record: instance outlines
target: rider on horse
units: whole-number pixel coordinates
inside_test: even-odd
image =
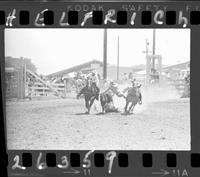
[[[138,83],[135,78],[132,80],[131,79],[132,86],[131,87],[127,87],[127,88],[123,90],[123,94],[124,93],[132,88],[138,88],[139,90],[139,102],[137,103],[142,104],[142,96],[141,92],[139,88],[141,87],[141,83]]]
[[[132,87],[136,88],[136,87],[140,88],[141,87],[141,83],[139,83],[135,80],[137,79],[134,79],[130,82],[132,82]],[[142,104],[142,95],[140,89],[139,90],[139,104]]]
[[[97,85],[99,82],[98,76],[96,71],[93,71],[87,75],[87,86],[89,82],[91,82],[91,86],[94,88],[97,93],[101,92],[100,91],[100,90]],[[96,97],[97,101],[98,99],[98,95]]]
[[[97,101],[99,99],[99,95],[100,89],[97,87],[95,74],[94,73],[90,73],[87,78],[86,81],[86,86],[81,89],[77,96],[77,100],[81,95],[84,95],[85,101],[85,106],[87,109],[86,114],[89,114],[90,112],[90,110],[96,98]]]

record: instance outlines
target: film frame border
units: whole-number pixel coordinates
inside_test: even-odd
[[[77,2],[42,2],[29,2],[25,3],[21,2],[2,2],[2,7],[11,5],[14,7],[9,9],[0,8],[0,26],[8,28],[10,27],[21,28],[58,28],[128,28],[191,28],[200,25],[200,12],[199,3],[194,1],[170,2],[136,2],[127,1],[123,2],[83,2],[79,1]],[[64,3],[67,5],[63,7]],[[19,7],[19,9],[15,10]]]
[[[200,39],[199,19],[197,24],[189,24],[185,27],[191,29],[191,73],[192,75],[191,84],[192,82],[191,91],[191,151],[116,151],[117,155],[124,154],[128,154],[128,161],[129,165],[121,166],[115,162],[112,168],[112,176],[118,175],[119,176],[127,176],[131,174],[133,176],[142,176],[153,175],[152,172],[155,171],[155,175],[160,173],[168,176],[167,172],[170,171],[175,176],[180,175],[184,168],[187,169],[188,175],[193,177],[199,174],[199,170],[200,164],[195,162],[200,159],[199,151],[200,141],[198,127],[199,121],[197,115],[199,115],[198,104],[198,91],[200,87],[198,83],[198,59],[200,55],[197,45]],[[69,3],[65,2],[57,4],[57,3],[24,3],[1,3],[4,10],[0,9],[0,11],[4,11],[7,15],[14,7],[18,11],[28,11],[31,15],[29,19],[32,23],[23,26],[29,28],[61,28],[61,26],[56,23],[42,27],[36,27],[33,23],[35,9],[39,12],[46,7],[53,10],[55,16],[54,21],[60,16],[56,13],[60,13],[64,9],[62,6]],[[8,158],[8,167],[9,169],[13,163],[13,158],[18,154],[20,158],[24,156],[25,160],[30,158],[29,152],[33,156],[32,163],[34,167],[34,161],[38,156],[38,154],[43,153],[43,159],[47,153],[52,153],[46,158],[55,161],[55,158],[54,153],[59,156],[67,153],[69,157],[71,153],[80,154],[81,159],[90,151],[55,151],[50,150],[44,151],[45,150],[38,151],[26,150],[22,151],[8,150],[8,157],[5,154],[3,164],[6,164]],[[167,5],[171,11],[177,12],[181,10],[185,9],[186,5],[190,5],[193,9],[192,11],[200,11],[196,9],[200,4],[199,2],[162,2],[162,5]],[[153,23],[142,26],[140,17],[137,22],[136,20],[134,27],[129,24],[123,25],[119,27],[126,28],[183,28],[182,26],[177,24],[171,25],[162,24],[160,25]],[[55,168],[48,167],[48,170],[40,171],[32,167],[25,170],[27,174],[42,174],[47,176],[51,173],[61,176],[60,170],[56,170]],[[67,26],[67,28],[117,28],[120,26],[111,23],[95,26],[89,23],[88,25],[81,27],[80,24]],[[90,168],[93,173],[91,176],[105,176],[110,175],[107,170],[107,168],[98,168],[97,167],[94,160],[92,160],[93,167]],[[19,28],[23,27],[15,19],[15,25],[12,26],[0,25],[0,39],[4,40],[4,28]],[[95,1],[95,5],[98,4],[106,6],[107,9],[113,9],[120,10],[120,3],[108,2],[96,3]],[[6,138],[3,133],[6,132],[6,125],[5,127],[6,117],[2,122],[3,127],[1,129],[3,142],[6,142]],[[93,154],[100,154],[102,160],[102,153],[104,156],[104,163],[106,167],[105,160],[105,154],[110,151],[97,151]],[[1,44],[1,58],[4,59],[4,46]],[[125,2],[125,4],[140,4],[144,2]],[[191,21],[191,13],[185,13],[185,16]],[[159,4],[159,2],[148,2],[147,5]],[[1,68],[2,81],[1,83],[3,87],[3,78],[4,74]],[[79,16],[84,17],[85,12],[80,12]],[[26,161],[28,162],[22,162],[30,166],[30,160]],[[4,153],[6,150],[5,146],[1,146]],[[13,172],[8,169],[9,174],[12,176]],[[61,11],[57,11],[56,7],[57,5]],[[156,9],[150,9],[153,14]],[[1,65],[2,69],[4,65],[3,59]],[[141,160],[146,158],[147,160],[145,163]],[[77,4],[77,2],[69,2],[72,4]],[[86,2],[82,3],[78,2],[80,4],[89,4]],[[19,19],[17,13],[15,18]],[[28,153],[25,156],[21,153]],[[182,171],[177,172],[181,167]],[[56,156],[56,161],[60,160]],[[53,166],[50,161],[49,166]],[[173,168],[168,164],[173,164]],[[20,170],[15,172],[16,175]],[[4,89],[2,86],[3,92],[4,96]],[[79,170],[83,170],[80,166]],[[5,111],[5,106],[3,102],[4,109]],[[90,176],[87,173],[85,176]],[[32,8],[29,7],[33,4]],[[94,4],[94,3],[90,2],[90,4]],[[169,161],[166,161],[167,157]],[[55,166],[55,162],[51,162],[53,163]],[[142,16],[140,12],[140,16]],[[3,96],[2,99],[4,101]],[[2,116],[3,112],[1,112]]]

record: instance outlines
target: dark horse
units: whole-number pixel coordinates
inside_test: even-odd
[[[87,109],[86,114],[89,114],[90,112],[90,110],[93,104],[95,99],[98,100],[99,94],[100,91],[96,88],[96,86],[89,81],[88,81],[87,85],[81,89],[77,96],[77,100],[81,95],[84,95],[85,101],[85,106]]]
[[[125,113],[130,113],[130,111],[134,109],[135,105],[139,102],[140,98],[140,89],[141,85],[137,87],[133,87],[129,88],[126,98],[126,104],[124,109]],[[131,103],[131,106],[128,108],[129,103]]]

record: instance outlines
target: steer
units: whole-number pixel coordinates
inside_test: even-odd
[[[102,113],[113,112],[118,112],[118,109],[114,107],[113,102],[113,98],[111,94],[107,93],[101,93],[100,96],[100,101],[102,108]]]

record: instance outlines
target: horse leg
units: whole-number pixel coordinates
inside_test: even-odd
[[[126,101],[126,104],[124,108],[124,111],[127,112],[127,109],[129,102]]]
[[[89,112],[89,99],[85,97],[85,106],[87,110],[86,113],[87,115]]]
[[[104,106],[102,106],[102,113],[104,113]]]
[[[102,94],[100,94],[100,102],[102,110],[102,114],[103,112],[104,114],[105,108],[104,98]]]
[[[138,103],[134,103],[132,106],[131,111],[133,112],[136,104]]]
[[[96,97],[95,97],[91,99],[89,105],[88,111],[90,114],[90,110],[93,104]]]
[[[131,105],[129,108],[129,110],[128,112],[129,114],[134,105],[133,101]]]
[[[101,105],[102,109],[102,113],[106,112],[105,111],[105,105]]]
[[[132,108],[132,113],[134,111],[135,105],[135,103]]]

